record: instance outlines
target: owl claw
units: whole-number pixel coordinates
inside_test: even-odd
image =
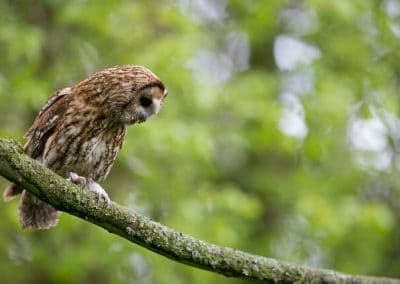
[[[91,178],[87,178],[79,175],[73,172],[71,172],[70,171],[68,180],[75,184],[80,185],[83,187],[87,187],[90,191],[94,193],[98,196],[98,200],[100,201],[100,199],[104,199],[108,206],[109,205],[111,201],[106,191],[96,182]]]
[[[93,179],[89,178],[87,178],[87,185],[90,191],[95,193],[98,197],[98,200],[103,199],[106,201],[107,205],[110,205],[110,199],[107,193],[97,182],[93,181]]]
[[[87,182],[85,177],[79,175],[73,172],[71,172],[69,173],[69,177],[70,178],[66,179],[77,185],[79,185],[83,187],[85,186]]]

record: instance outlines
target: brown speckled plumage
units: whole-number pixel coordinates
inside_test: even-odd
[[[36,118],[26,135],[25,153],[64,177],[68,177],[71,172],[99,183],[106,178],[123,143],[127,125],[142,122],[159,111],[167,92],[162,82],[149,70],[140,66],[116,66],[96,73],[73,87],[63,89],[56,92],[51,96]],[[4,199],[9,200],[18,194],[22,192],[22,196],[19,208],[20,221],[23,228],[43,229],[56,225],[60,214],[54,208],[14,185],[10,185],[4,193]]]

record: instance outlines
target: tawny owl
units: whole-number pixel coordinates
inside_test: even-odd
[[[167,92],[161,80],[149,70],[141,66],[116,66],[96,73],[73,87],[61,89],[52,95],[39,113],[30,129],[25,136],[28,140],[24,148],[26,154],[42,163],[62,176],[78,184],[82,184],[102,198],[109,202],[109,196],[98,183],[106,178],[124,141],[127,125],[144,122],[149,117],[159,112]],[[23,228],[44,229],[57,225],[60,214],[54,207],[43,202],[23,189],[13,184],[7,188],[3,197],[7,201],[22,193],[19,208],[20,223]]]

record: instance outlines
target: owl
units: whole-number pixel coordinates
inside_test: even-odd
[[[25,136],[27,140],[23,151],[29,156],[71,181],[82,186],[95,193],[109,204],[110,200],[105,190],[98,184],[107,177],[124,140],[128,125],[144,122],[150,117],[158,113],[167,94],[167,90],[159,78],[149,70],[141,66],[128,65],[109,68],[98,72],[74,86],[58,90],[48,99]],[[9,201],[18,195],[22,194],[19,206],[19,218],[22,228],[45,229],[56,225],[61,213],[52,206],[42,201],[22,188],[12,183],[5,191],[3,196],[5,201]]]

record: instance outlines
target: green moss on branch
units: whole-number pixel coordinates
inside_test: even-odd
[[[128,240],[174,260],[203,269],[223,274],[227,276],[262,280],[271,283],[400,283],[400,280],[395,279],[348,275],[330,270],[318,269],[284,262],[269,258],[249,254],[235,249],[213,245],[201,240],[196,239],[166,227],[135,212],[112,202],[109,206],[102,200],[98,201],[97,197],[91,192],[82,190],[30,158],[23,154],[22,148],[16,141],[0,139],[0,175],[19,185],[60,210],[89,221],[103,228]]]

